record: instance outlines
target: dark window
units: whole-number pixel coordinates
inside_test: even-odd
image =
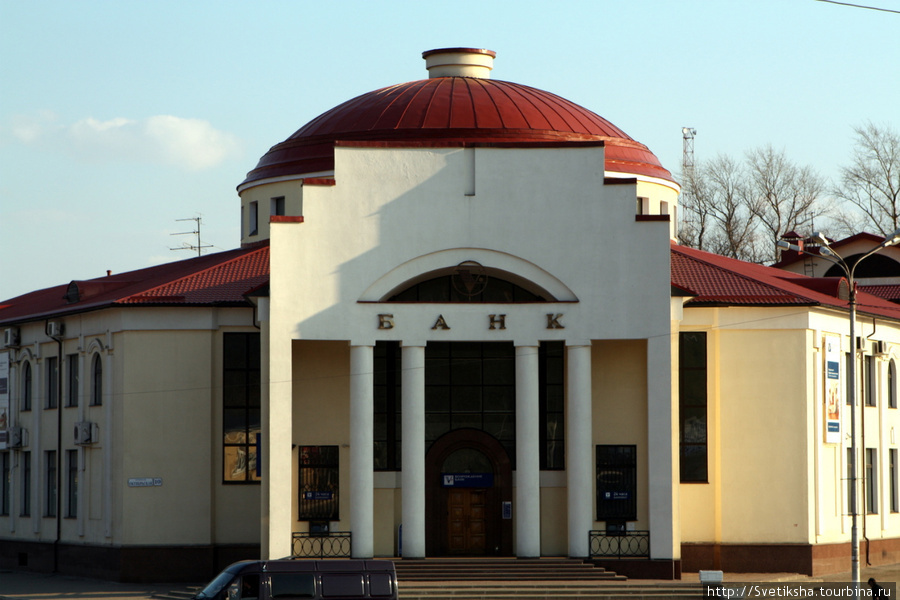
[[[363,597],[365,593],[363,574],[331,574],[327,573],[322,575],[322,595],[326,598],[342,598]]]
[[[877,469],[877,450],[873,448],[865,448],[866,509],[868,514],[878,514],[878,492]]]
[[[10,452],[2,452],[0,455],[0,515],[6,516],[10,514],[11,477],[10,460]]]
[[[66,517],[73,518],[77,516],[78,479],[78,450],[66,450],[67,464],[67,504]]]
[[[865,405],[873,407],[877,405],[877,384],[875,364],[876,364],[875,357],[867,354],[864,358],[864,367]]]
[[[633,521],[637,519],[637,500],[636,445],[597,445],[596,450],[596,468],[597,520],[606,522],[607,526],[624,530],[626,521]]]
[[[30,516],[31,512],[31,451],[22,452],[21,458],[22,472],[22,506],[20,512],[20,516]]]
[[[271,573],[271,598],[274,600],[281,598],[288,598],[292,599],[301,598],[312,598],[316,596],[316,585],[314,573]]]
[[[545,470],[565,470],[565,393],[564,342],[542,342],[539,348],[539,380],[540,426],[541,445],[540,450],[540,469]]]
[[[79,361],[79,355],[75,354],[71,354],[67,356],[66,366],[67,374],[66,407],[77,407],[79,398],[79,371],[78,367]]]
[[[260,335],[256,333],[225,333],[223,337],[223,473],[224,483],[259,483],[260,475],[257,471],[257,439],[260,433],[261,418],[260,399]]]
[[[58,364],[59,362],[57,357],[48,357],[45,362],[46,370],[46,396],[45,409],[54,409],[58,407],[59,401],[59,373]]]
[[[26,361],[23,366],[23,378],[21,390],[21,401],[20,403],[22,411],[29,411],[32,409],[33,387],[33,381],[31,363]]]
[[[102,405],[103,384],[102,359],[99,354],[94,354],[92,359],[91,372],[91,393],[90,406],[98,406]]]
[[[679,407],[680,466],[680,482],[704,483],[708,481],[707,414],[707,336],[705,332],[681,332],[679,339]]]
[[[44,515],[48,517],[55,517],[57,514],[57,455],[56,451],[45,451],[45,506]]]
[[[890,465],[889,464],[890,487],[890,509],[892,513],[900,512],[900,500],[898,490],[898,449],[889,449]]]
[[[241,577],[241,581],[240,600],[258,600],[260,596],[260,575],[256,574],[246,574]],[[306,597],[299,594],[293,594],[293,597]],[[273,598],[280,597],[273,594]]]
[[[299,513],[298,520],[339,520],[339,446],[300,446],[299,451]]]
[[[444,434],[457,429],[472,428],[486,432],[495,438],[504,446],[511,461],[515,463],[515,348],[511,343],[493,342],[434,342],[426,345],[425,396],[426,448]]]
[[[248,222],[249,231],[248,236],[254,236],[258,234],[259,207],[258,202],[255,201],[250,203],[249,208],[249,224]]]
[[[277,197],[271,198],[271,215],[285,215],[285,199],[282,195],[282,197]]]
[[[423,302],[446,303],[464,302],[481,303],[509,303],[542,302],[548,300],[516,284],[499,278],[479,274],[474,281],[469,277],[461,277],[457,275],[446,275],[417,283],[390,298],[390,302]]]
[[[374,351],[374,469],[380,471],[397,471],[401,468],[401,350],[399,342],[377,342]]]
[[[896,363],[893,359],[889,361],[888,372],[888,383],[887,381],[889,400],[888,407],[891,408],[898,408],[897,399],[897,380]]]

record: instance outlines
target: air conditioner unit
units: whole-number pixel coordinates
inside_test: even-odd
[[[64,323],[57,321],[51,321],[47,323],[46,333],[50,337],[61,337],[64,332]]]
[[[874,353],[880,355],[887,355],[889,352],[887,341],[880,340],[875,342],[875,348]]]
[[[857,335],[856,340],[856,348],[857,352],[865,352],[867,346],[866,342],[866,338]]]
[[[84,421],[86,422],[78,422],[75,424],[74,435],[74,441],[76,445],[89,445],[97,442],[99,437],[98,432],[98,426],[94,423]]]
[[[19,342],[19,332],[18,328],[5,328],[3,335],[3,343],[4,347],[13,347],[18,346]]]
[[[27,447],[27,431],[21,427],[12,427],[6,430],[7,438],[7,448],[11,448],[11,449]]]

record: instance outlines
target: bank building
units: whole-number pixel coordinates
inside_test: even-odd
[[[155,267],[75,281],[0,302],[0,467],[0,566],[77,573],[123,580],[141,579],[150,564],[169,579],[201,579],[238,558],[301,556],[307,547],[338,556],[420,559],[454,556],[586,559],[631,576],[673,578],[698,569],[824,573],[849,571],[852,485],[859,491],[863,560],[876,564],[899,561],[896,366],[900,305],[861,290],[856,341],[848,337],[847,280],[750,264],[679,246],[675,241],[680,186],[651,150],[599,115],[554,94],[492,77],[494,51],[452,47],[423,53],[428,77],[360,95],[318,116],[269,150],[238,186],[242,247]],[[859,364],[858,478],[847,478],[851,446],[847,365]]]

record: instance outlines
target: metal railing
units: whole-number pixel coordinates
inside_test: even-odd
[[[589,548],[591,558],[621,558],[636,557],[645,558],[650,556],[649,531],[633,531],[613,532],[594,530],[589,532]]]
[[[311,533],[303,532],[295,532],[292,536],[292,558],[351,558],[351,532],[343,532]]]

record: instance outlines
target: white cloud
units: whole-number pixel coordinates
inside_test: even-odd
[[[169,165],[192,171],[211,168],[240,153],[240,143],[234,135],[214,128],[208,121],[165,115],[159,115],[140,120],[119,117],[104,121],[89,117],[68,125],[57,125],[55,116],[49,113],[18,116],[12,122],[11,131],[14,137],[23,143],[48,147],[74,154],[81,159],[93,161],[125,160]]]

